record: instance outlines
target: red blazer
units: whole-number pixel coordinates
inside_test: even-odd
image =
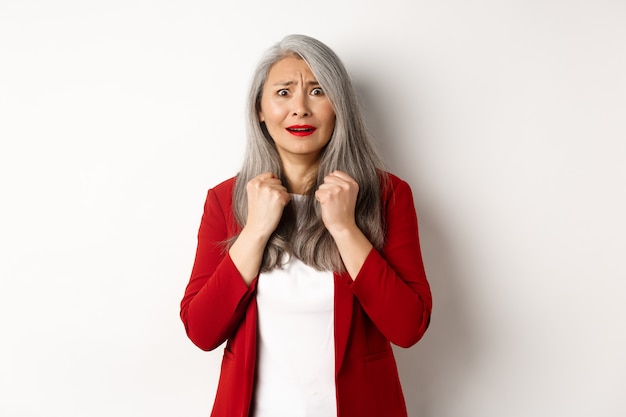
[[[421,257],[417,221],[411,191],[407,183],[390,174],[387,188],[383,194],[383,207],[387,230],[386,241],[382,253],[372,249],[354,282],[347,274],[335,273],[335,350],[336,392],[338,417],[403,417],[407,414],[396,365],[390,342],[403,347],[413,346],[428,328],[432,306],[432,300]],[[222,243],[240,230],[234,218],[232,207],[232,195],[235,182],[232,178],[209,190],[199,231],[197,252],[190,280],[181,303],[181,317],[189,338],[202,350],[213,350],[226,341],[217,392],[211,417],[249,417],[254,389],[257,346],[257,309],[255,292],[258,276],[249,287],[245,284]]]

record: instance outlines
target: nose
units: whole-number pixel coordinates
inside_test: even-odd
[[[301,117],[308,116],[312,113],[311,112],[308,100],[307,94],[302,92],[298,94],[295,94],[292,102],[293,106],[292,111],[292,115]]]

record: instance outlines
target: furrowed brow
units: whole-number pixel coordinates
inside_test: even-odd
[[[291,80],[287,81],[279,81],[275,83],[274,82],[274,86],[291,86],[295,84],[296,84],[296,82]],[[310,81],[309,80],[306,84],[310,86],[318,86],[320,85],[318,81],[314,80]]]

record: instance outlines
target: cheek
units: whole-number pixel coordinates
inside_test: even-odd
[[[326,120],[328,125],[331,130],[334,130],[335,125],[336,121],[336,115],[333,110],[334,109],[330,108],[326,116]]]
[[[326,102],[324,106],[324,112],[326,119],[330,122],[334,124],[336,117],[333,107],[330,103],[331,102]]]
[[[280,106],[270,101],[261,103],[261,110],[259,113],[259,120],[267,122],[265,123],[270,123],[279,121],[282,117],[283,112]]]
[[[275,106],[273,102],[267,98],[265,91],[261,97],[259,104],[259,110],[258,112],[259,120],[263,122],[271,122],[272,116],[275,112]]]
[[[334,126],[336,117],[334,107],[329,103],[327,102],[320,105],[315,111],[320,119],[327,125],[331,125]]]
[[[331,113],[328,117],[325,122],[325,130],[324,128],[326,139],[326,143],[328,143],[332,137],[334,132],[336,119],[334,113]]]

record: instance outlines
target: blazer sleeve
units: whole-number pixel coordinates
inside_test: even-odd
[[[224,243],[231,235],[233,227],[232,204],[232,187],[219,186],[208,191],[198,235],[197,250],[191,276],[181,303],[180,314],[188,337],[199,347],[204,350],[212,350],[222,344],[233,332],[243,317],[247,306],[252,298],[255,290],[256,280],[248,288],[229,255]]]
[[[387,228],[385,244],[382,253],[372,249],[354,281],[348,283],[366,313],[384,336],[391,342],[402,347],[410,347],[422,337],[429,325],[432,308],[432,298],[422,259],[418,234],[418,227],[411,189],[406,182],[395,177],[388,180],[391,188],[384,200],[384,214]]]

